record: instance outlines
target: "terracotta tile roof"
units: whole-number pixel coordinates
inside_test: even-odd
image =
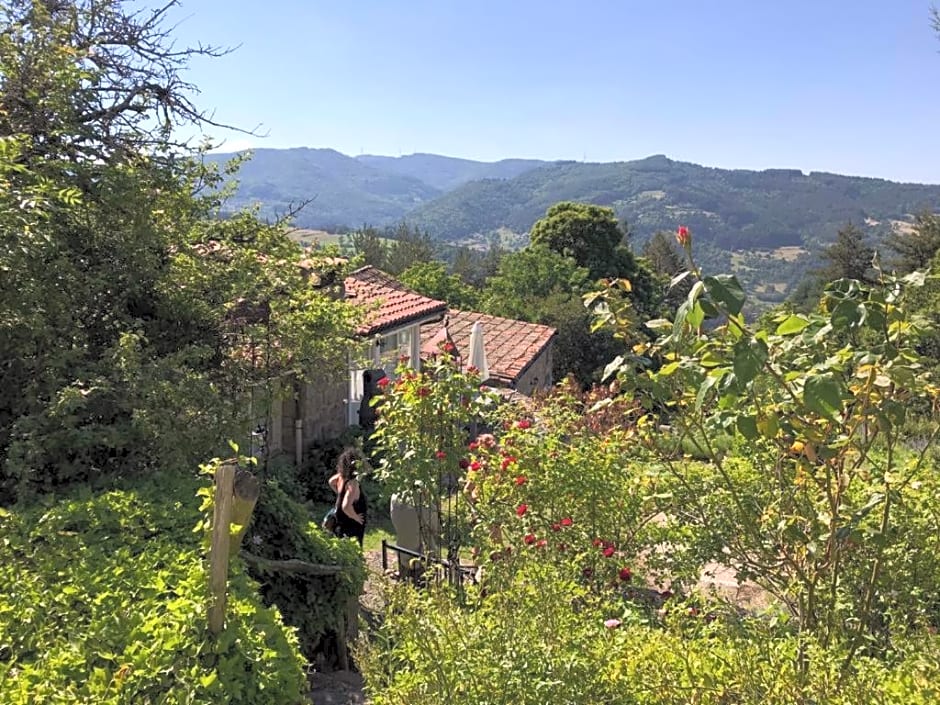
[[[478,321],[483,325],[485,351],[491,381],[507,384],[514,384],[546,348],[556,333],[555,329],[547,326],[473,312],[450,309],[448,331],[459,351],[470,351],[470,335],[473,324]],[[440,324],[427,324],[422,327],[422,348],[440,332]]]
[[[367,311],[366,322],[356,331],[362,335],[370,335],[438,314],[443,314],[447,308],[447,303],[423,296],[411,290],[389,275],[371,266],[365,266],[349,274],[344,281],[347,300],[366,307]]]

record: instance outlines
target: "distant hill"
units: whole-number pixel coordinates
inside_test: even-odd
[[[812,246],[832,239],[840,226],[847,222],[886,224],[927,208],[940,207],[940,186],[896,183],[877,179],[775,169],[760,171],[716,169],[656,156],[637,161],[610,163],[556,163],[545,165],[506,181],[485,180],[468,183],[414,209],[406,218],[442,240],[465,240],[503,228],[522,234],[556,201],[574,200],[612,206],[642,241],[658,230],[674,230],[680,223],[691,227],[697,238],[727,250],[773,249],[784,246]]]
[[[295,219],[297,227],[332,230],[369,224],[382,226],[404,219],[444,241],[482,241],[494,231],[524,234],[549,206],[561,200],[577,200],[612,206],[630,227],[639,243],[658,230],[672,230],[681,223],[693,228],[697,241],[723,251],[765,251],[783,247],[802,247],[812,251],[833,239],[839,227],[849,221],[866,226],[876,239],[919,210],[940,208],[940,186],[896,183],[878,179],[780,169],[760,171],[718,169],[672,160],[660,155],[636,161],[607,163],[550,162],[511,159],[490,163],[426,154],[415,154],[397,158],[368,155],[352,158],[331,149],[257,149],[238,175],[240,185],[230,208],[259,202],[265,215],[285,213],[291,204],[315,198]],[[224,161],[233,155],[211,155],[213,160]]]
[[[541,160],[507,159],[496,162],[484,162],[424,153],[418,153],[399,157],[364,155],[356,157],[358,161],[377,168],[418,179],[431,186],[442,191],[449,191],[471,181],[483,179],[510,179],[535,168],[550,163]]]
[[[295,148],[291,149],[253,149],[253,157],[242,166],[237,177],[240,186],[228,207],[234,209],[258,203],[264,216],[273,217],[287,212],[291,206],[313,199],[294,220],[301,227],[332,229],[344,226],[356,227],[364,223],[379,224],[397,220],[414,207],[441,194],[440,190],[414,177],[378,168],[330,149]],[[233,158],[232,154],[209,155],[210,161],[223,162]]]

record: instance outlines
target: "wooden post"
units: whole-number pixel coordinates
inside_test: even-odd
[[[208,613],[209,629],[212,634],[219,634],[224,626],[229,558],[230,535],[229,531],[234,501],[234,488],[235,464],[225,463],[216,470],[211,545],[209,557],[210,567],[210,603]]]
[[[234,500],[231,519],[231,523],[240,527],[236,533],[232,535],[228,552],[229,557],[236,556],[240,548],[243,537],[251,520],[251,516],[261,490],[260,482],[256,476],[246,469],[240,468],[235,471],[234,482]]]

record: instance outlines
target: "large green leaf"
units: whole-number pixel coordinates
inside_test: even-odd
[[[805,382],[804,389],[804,402],[809,409],[823,417],[834,421],[838,420],[842,407],[842,386],[832,374],[825,374],[812,377]]]
[[[809,325],[809,321],[804,317],[797,315],[791,315],[779,324],[776,330],[776,334],[783,336],[796,334],[802,331]]]
[[[711,297],[722,305],[732,315],[737,315],[742,310],[746,296],[740,283],[734,275],[723,275],[705,277],[704,281],[707,292]]]
[[[733,368],[735,375],[741,384],[748,384],[758,375],[767,357],[767,350],[759,341],[751,340],[749,341],[740,341],[734,348]]]

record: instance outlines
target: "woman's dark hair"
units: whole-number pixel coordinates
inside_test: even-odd
[[[356,470],[360,463],[361,459],[358,449],[350,447],[345,449],[338,457],[336,468],[336,473],[340,475],[344,480],[348,480],[356,476]]]

